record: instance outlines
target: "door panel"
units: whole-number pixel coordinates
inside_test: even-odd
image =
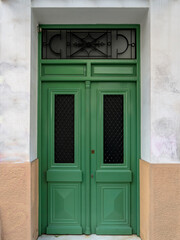
[[[92,185],[92,195],[91,199],[92,205],[92,231],[97,234],[130,234],[135,230],[134,225],[135,219],[133,213],[136,215],[136,208],[135,204],[131,204],[131,199],[136,199],[136,193],[133,192],[132,181],[135,181],[133,177],[134,171],[132,168],[131,162],[136,160],[136,156],[131,152],[132,144],[135,144],[135,134],[133,137],[131,129],[136,122],[135,101],[136,103],[135,92],[135,85],[127,83],[92,83],[91,102],[91,138],[91,146],[94,151],[91,158],[91,169],[92,173],[95,177],[91,180]],[[131,139],[132,136],[133,142]]]
[[[129,207],[130,201],[130,188],[129,184],[123,184],[115,183],[111,184],[99,183],[97,185],[97,221],[96,234],[131,234],[132,232],[131,228],[128,223],[129,223],[129,217],[130,211]]]
[[[82,177],[84,157],[83,153],[84,145],[84,134],[83,136],[84,117],[82,117],[84,113],[84,83],[75,83],[71,84],[65,83],[48,83],[43,85],[43,93],[47,98],[47,115],[48,119],[47,126],[48,130],[47,135],[47,167],[46,176],[48,196],[48,221],[46,231],[47,234],[81,234],[83,230],[82,217],[83,219],[83,213],[81,208],[84,203],[82,196],[83,196],[82,187]]]
[[[80,212],[81,214],[80,204],[81,200],[80,199],[81,194],[80,185],[79,183],[49,183],[48,189],[49,201],[49,224],[47,228],[47,234],[66,234],[70,233],[75,234],[81,234],[82,232],[82,228],[80,225]]]

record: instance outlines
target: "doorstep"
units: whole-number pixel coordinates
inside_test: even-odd
[[[43,235],[38,238],[38,240],[141,240],[140,238],[135,235],[126,236],[104,235],[97,235],[94,234],[90,235]]]

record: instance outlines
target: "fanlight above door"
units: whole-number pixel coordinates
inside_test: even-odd
[[[108,59],[136,59],[136,29],[114,29],[116,30],[108,29],[87,29],[89,30],[81,29],[66,30],[58,29],[42,29],[42,58],[45,59]]]

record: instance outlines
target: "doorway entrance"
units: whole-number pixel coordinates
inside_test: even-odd
[[[133,58],[137,56],[131,49],[132,59],[103,59],[98,56],[96,60],[86,55],[87,59],[42,59],[43,54],[48,54],[49,49],[43,50],[43,34],[48,34],[40,32],[40,74],[39,92],[40,96],[39,106],[41,107],[40,122],[40,232],[48,234],[126,234],[137,233],[138,227],[138,136],[138,83],[138,60]],[[81,37],[84,41],[79,40],[73,47],[87,49],[96,53],[100,51],[104,53],[103,42],[93,41],[89,36],[96,40],[93,29],[88,37],[88,41],[84,42],[88,34],[86,30]],[[52,41],[60,37],[56,33],[45,45],[55,52]],[[96,46],[91,44],[92,40],[101,50],[96,52]],[[104,33],[100,31],[98,38],[103,38]],[[71,49],[70,54],[74,57],[75,50]],[[110,43],[106,42],[106,52],[108,47]],[[138,26],[134,26],[136,31],[137,36]],[[80,49],[78,56],[83,56]],[[128,45],[126,51],[130,45],[128,38]],[[66,41],[69,35],[66,33]],[[59,55],[65,56],[65,52]],[[78,33],[82,31],[75,29]],[[68,51],[66,48],[66,56]]]

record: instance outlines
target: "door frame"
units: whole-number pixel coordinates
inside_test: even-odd
[[[57,24],[47,25],[41,24],[43,25],[39,25],[38,44],[38,100],[37,113],[38,117],[37,122],[37,156],[39,160],[39,236],[42,232],[41,225],[41,208],[42,210],[41,197],[42,188],[41,181],[42,177],[45,177],[45,173],[43,173],[41,167],[42,167],[41,156],[42,151],[41,146],[41,139],[42,141],[41,132],[41,121],[42,117],[41,112],[41,90],[43,81],[49,81],[41,75],[42,68],[42,64],[52,64],[56,63],[61,64],[66,64],[71,63],[76,64],[81,63],[87,65],[87,77],[77,77],[72,81],[84,81],[87,87],[91,80],[94,81],[104,81],[105,78],[98,77],[92,77],[90,72],[91,68],[91,64],[95,63],[112,64],[116,63],[129,64],[134,64],[136,67],[136,76],[120,77],[114,78],[113,81],[123,82],[124,81],[132,82],[136,82],[137,110],[136,108],[137,116],[137,142],[136,147],[137,171],[137,235],[141,234],[140,233],[140,196],[139,173],[140,145],[141,139],[141,125],[140,118],[141,114],[140,109],[141,98],[140,81],[140,25],[138,24],[80,24],[62,24],[64,25]],[[42,35],[42,29],[58,29],[106,29],[119,29],[117,28],[126,29],[136,29],[136,59],[87,59],[63,59],[55,60],[41,59],[42,47],[42,41],[41,43]],[[65,77],[63,81],[71,82],[73,77]],[[106,77],[105,81],[112,81],[112,77]],[[61,81],[63,80],[55,78],[51,81]],[[90,106],[90,100],[85,103]],[[89,136],[86,136],[88,141]]]

